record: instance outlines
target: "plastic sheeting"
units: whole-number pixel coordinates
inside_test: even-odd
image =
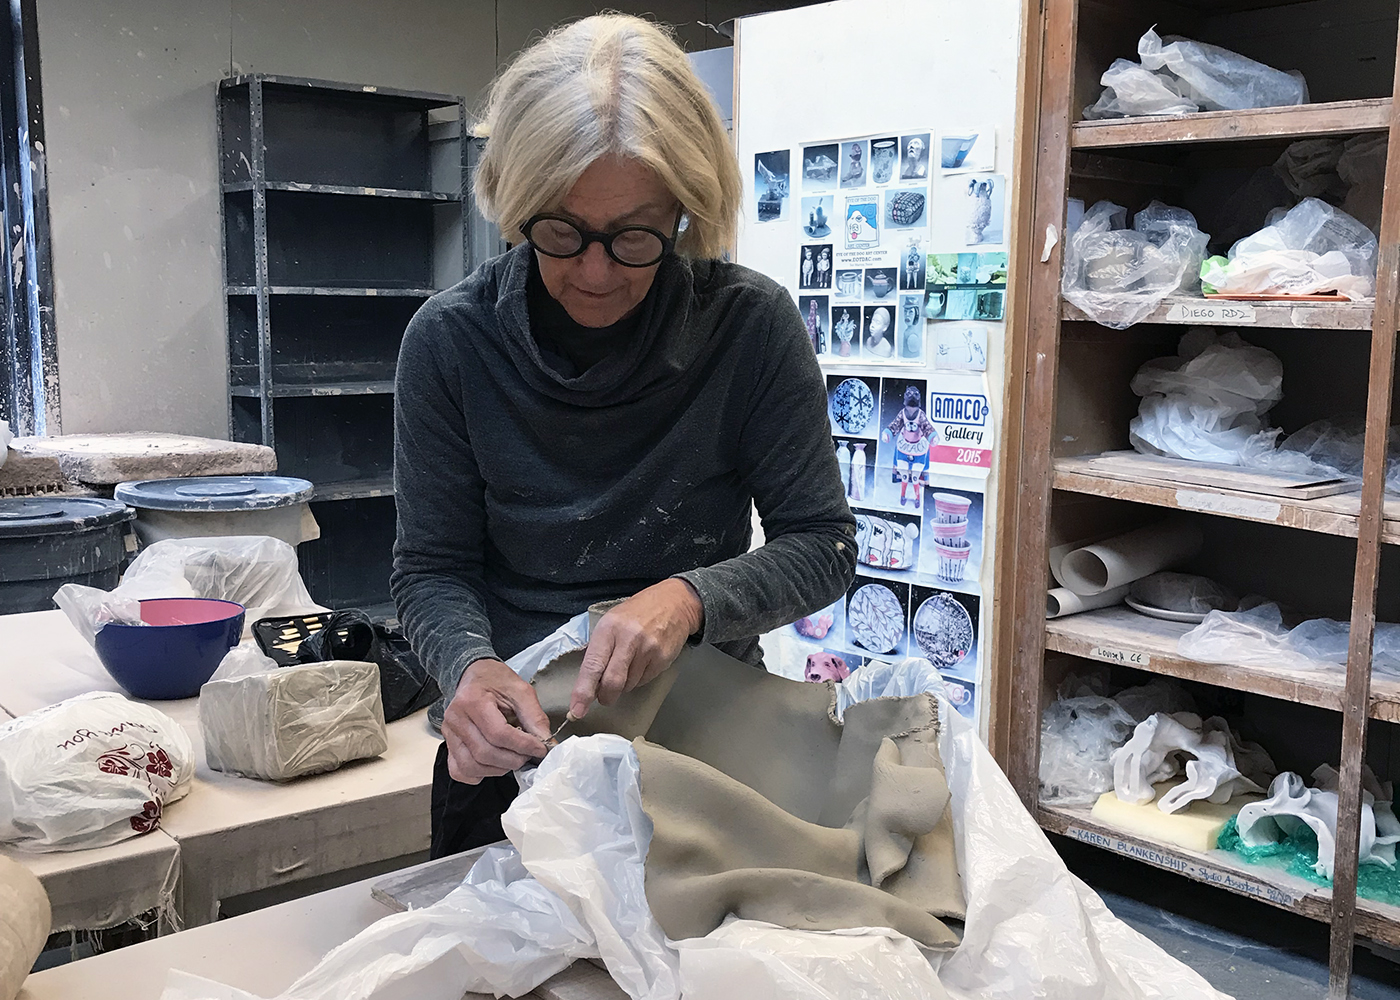
[[[327,610],[313,602],[299,573],[296,550],[286,542],[266,536],[231,536],[221,537],[169,539],[152,544],[135,558],[124,574],[121,583],[110,592],[71,584],[62,586],[54,599],[91,645],[97,632],[107,621],[139,622],[139,603],[131,619],[132,603],[144,599],[192,597],[232,601],[246,608],[244,636],[250,635],[253,622],[265,617],[304,614]]]
[[[935,992],[909,993],[919,973],[908,939],[883,929],[827,934],[732,922],[681,948],[663,937],[645,902],[643,864],[651,829],[640,807],[636,759],[629,742],[603,735],[565,740],[523,784],[503,823],[515,850],[487,852],[462,887],[438,904],[385,918],[337,949],[280,996],[282,1000],[367,1000],[392,994],[426,1000],[459,1000],[463,990],[523,994],[577,958],[600,954],[612,977],[637,1000],[732,1000],[737,974],[763,967],[759,982],[776,983],[774,996],[821,996],[822,983],[856,985],[870,997],[940,996]],[[958,864],[969,899],[962,945],[931,969],[951,1000],[1019,1000],[1030,995],[1055,1000],[1155,1000],[1162,997],[1224,1000],[1204,979],[1113,916],[1090,889],[1069,873],[967,721],[939,697],[943,726],[939,740],[951,794]],[[244,992],[173,971],[161,1000],[257,1000]],[[895,961],[869,960],[885,946]],[[793,993],[804,979],[816,985],[810,993]]]
[[[1378,245],[1375,235],[1364,225],[1341,210],[1317,198],[1307,198],[1283,214],[1272,213],[1268,224],[1261,230],[1236,242],[1230,249],[1227,258],[1213,257],[1201,264],[1200,277],[1205,291],[1226,294],[1269,294],[1302,295],[1337,292],[1356,301],[1374,296]]]
[[[0,842],[32,852],[66,851],[111,845],[157,828],[164,807],[187,794],[196,769],[191,741],[181,726],[159,711],[109,691],[81,695],[38,710],[0,726]]]
[[[1154,201],[1134,217],[1132,229],[1126,227],[1126,210],[1112,202],[1100,201],[1091,207],[1066,244],[1062,277],[1062,295],[1098,324],[1114,329],[1124,329],[1143,320],[1169,295],[1179,291],[1194,291],[1209,237],[1198,229],[1194,216],[1187,211]]]
[[[1349,623],[1328,619],[1311,619],[1290,627],[1285,623],[1281,609],[1274,602],[1263,602],[1233,612],[1215,611],[1208,613],[1202,622],[1180,637],[1177,650],[1182,656],[1200,661],[1264,667],[1307,674],[1335,676],[1345,668],[1349,638]],[[1376,623],[1373,642],[1372,669],[1377,672],[1400,677],[1400,624]]]
[[[1148,115],[1179,115],[1198,111],[1233,110],[1306,104],[1309,92],[1301,74],[1281,71],[1221,47],[1170,35],[1164,40],[1151,28],[1138,40],[1139,65],[1123,59],[1116,60],[1100,79],[1106,90],[1096,104],[1084,110],[1087,119]]]

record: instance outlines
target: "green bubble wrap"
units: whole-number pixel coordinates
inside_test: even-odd
[[[1239,837],[1236,819],[1231,817],[1218,837],[1217,848],[1234,853],[1253,864],[1267,863],[1274,867],[1281,867],[1290,874],[1322,886],[1331,887],[1331,879],[1319,875],[1314,869],[1318,856],[1316,836],[1309,827],[1301,824],[1298,830],[1281,841],[1257,847],[1245,846]],[[1393,869],[1374,863],[1359,866],[1357,892],[1360,897],[1392,905],[1400,905],[1400,865]]]

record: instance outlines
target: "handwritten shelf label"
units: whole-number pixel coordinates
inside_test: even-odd
[[[1151,662],[1150,656],[1143,652],[1112,647],[1094,646],[1088,655],[1092,658],[1134,667],[1148,667]]]
[[[1176,504],[1182,508],[1224,514],[1259,520],[1277,521],[1281,513],[1282,505],[1276,502],[1195,491],[1182,489],[1176,491]]]
[[[1166,318],[1167,322],[1210,324],[1254,324],[1256,320],[1255,307],[1250,303],[1213,300],[1206,300],[1199,302],[1176,302],[1170,306]]]
[[[1070,838],[1179,873],[1203,882],[1290,908],[1295,906],[1299,897],[1284,887],[1258,881],[1230,871],[1201,863],[1192,858],[1171,853],[1168,849],[1158,849],[1147,845],[1130,842],[1111,834],[1069,826],[1065,833]]]

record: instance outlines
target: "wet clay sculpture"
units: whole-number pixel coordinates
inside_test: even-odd
[[[934,697],[884,698],[851,705],[841,722],[834,717],[834,687],[829,683],[804,683],[766,674],[704,645],[685,649],[674,665],[649,684],[625,694],[611,707],[595,705],[584,719],[563,726],[564,736],[610,732],[632,739],[640,762],[642,806],[655,829],[646,861],[646,899],[663,930],[673,939],[704,936],[731,913],[796,929],[892,926],[929,948],[952,948],[958,940],[939,917],[964,918],[965,906],[955,855],[947,784],[938,750],[939,710]],[[574,652],[543,667],[532,682],[552,724],[562,724],[582,655]]]

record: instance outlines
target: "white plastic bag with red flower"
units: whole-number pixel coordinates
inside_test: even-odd
[[[110,845],[157,828],[164,807],[187,794],[196,767],[190,738],[178,723],[156,710],[111,692],[95,692],[75,697],[0,725],[0,843],[33,852],[65,851]]]

